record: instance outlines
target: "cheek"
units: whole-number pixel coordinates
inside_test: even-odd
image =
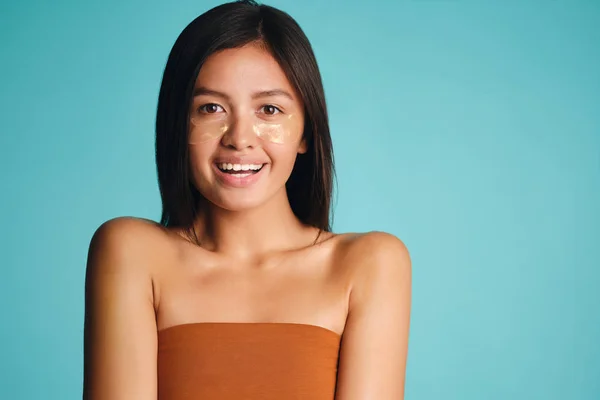
[[[213,154],[215,150],[215,145],[209,142],[206,142],[201,144],[190,144],[188,148],[189,154],[189,166],[194,177],[197,178],[204,172],[208,171],[210,167],[206,160],[210,159],[211,154]]]
[[[275,119],[277,121],[257,122],[253,125],[253,130],[257,137],[266,143],[273,143],[278,145],[291,146],[296,146],[296,151],[302,137],[304,122],[302,115],[293,114],[289,114]]]
[[[287,144],[283,145],[273,144],[268,144],[265,148],[273,164],[273,168],[277,171],[287,174],[291,172],[295,163],[297,155],[297,144]]]
[[[190,146],[200,146],[204,143],[220,139],[225,134],[229,128],[227,120],[223,118],[207,121],[202,121],[200,118],[190,120],[193,128],[189,135],[189,142]]]
[[[286,126],[283,143],[279,143],[277,140],[263,142],[265,150],[267,151],[276,169],[288,174],[292,171],[294,165],[299,152],[303,149],[301,146],[302,142],[303,126],[300,121],[295,121],[294,126]]]

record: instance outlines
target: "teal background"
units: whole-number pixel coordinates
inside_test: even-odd
[[[406,242],[413,259],[413,303],[406,391],[406,399],[600,399],[600,1],[343,1],[336,2],[275,0],[270,3],[294,15],[312,41],[324,77],[338,168],[338,186],[334,227],[336,231],[386,230],[397,235]],[[0,282],[0,399],[75,399],[81,397],[82,362],[83,288],[87,248],[93,231],[106,219],[128,214],[158,220],[160,207],[154,160],[154,116],[161,75],[170,47],[185,25],[217,1],[128,1],[95,2],[57,1],[3,2],[0,8],[1,223],[2,271]]]

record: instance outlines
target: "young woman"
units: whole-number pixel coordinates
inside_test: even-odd
[[[121,217],[105,222],[95,233],[90,244],[86,282],[84,398],[89,400],[276,399],[398,400],[403,398],[410,314],[411,270],[408,252],[400,240],[387,233],[333,234],[329,226],[333,172],[332,148],[321,76],[309,42],[296,22],[281,10],[247,1],[221,5],[196,18],[180,34],[168,58],[159,95],[156,128],[156,156],[163,211],[160,224],[141,219]]]

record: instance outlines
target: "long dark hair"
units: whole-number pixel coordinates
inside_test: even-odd
[[[286,184],[286,188],[291,207],[295,215],[305,224],[316,227],[323,231],[331,231],[331,203],[334,174],[333,154],[327,110],[321,76],[311,45],[297,22],[285,12],[266,5],[260,5],[253,1],[238,1],[220,5],[199,16],[186,26],[177,39],[169,55],[164,72],[158,100],[156,126],[156,159],[159,185],[162,202],[162,214],[160,223],[164,226],[182,228],[197,239],[193,224],[204,198],[190,181],[188,139],[188,113],[196,78],[203,64],[210,55],[220,50],[241,47],[254,41],[265,47],[279,63],[291,83],[301,96],[304,106],[305,117],[304,136],[308,146],[307,153],[298,155],[291,175]]]

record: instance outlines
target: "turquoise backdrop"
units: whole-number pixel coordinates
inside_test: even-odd
[[[365,1],[274,0],[270,3],[295,16],[311,40],[322,70],[331,119],[338,174],[334,227],[336,231],[385,230],[405,240],[413,259],[413,306],[406,389],[407,400],[600,399],[600,1],[463,1],[459,0]],[[161,74],[169,51],[180,30],[197,15],[219,3],[212,1],[101,1],[4,1],[0,7],[0,130],[1,168],[0,399],[81,399],[82,373],[83,284],[88,243],[95,229],[106,220],[124,214],[157,220],[161,210],[154,161],[154,117]]]

